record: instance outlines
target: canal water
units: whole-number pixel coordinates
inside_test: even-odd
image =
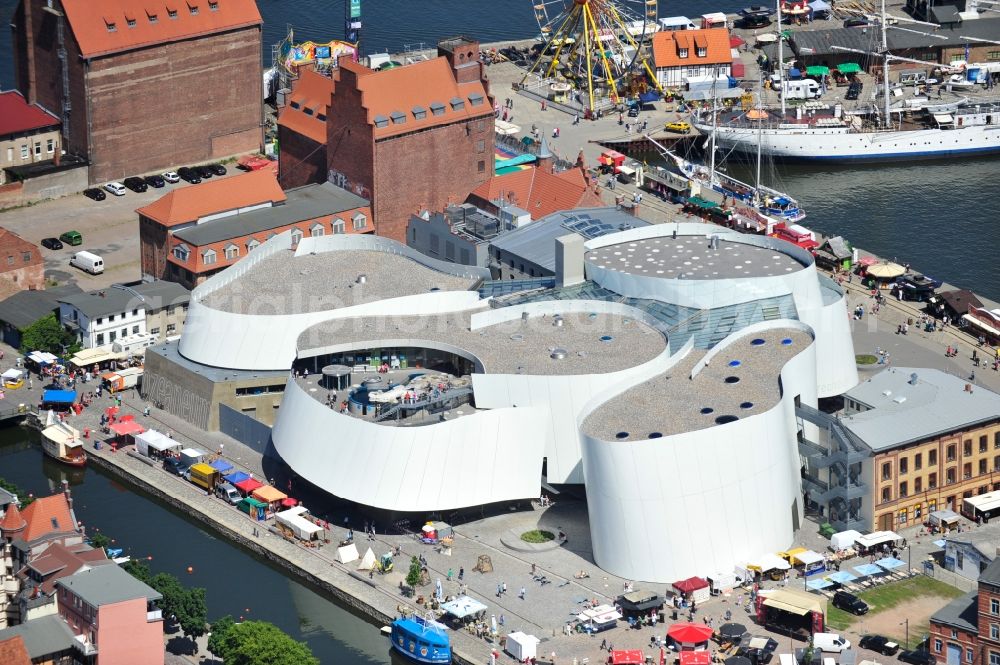
[[[198,523],[109,476],[97,468],[71,469],[44,456],[38,446],[39,432],[16,426],[0,428],[0,476],[18,485],[23,490],[41,497],[59,489],[64,478],[70,483],[77,519],[84,523],[89,534],[99,530],[116,540],[129,556],[152,559],[149,563],[152,571],[175,574],[185,585],[206,587],[210,621],[225,615],[270,621],[297,640],[306,642],[323,664],[382,665],[390,663],[388,642],[376,628],[285,575],[282,571],[205,529]]]

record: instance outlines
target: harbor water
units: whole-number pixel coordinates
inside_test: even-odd
[[[1000,271],[995,270],[995,237],[1000,221],[1000,195],[992,184],[1000,181],[1000,159],[964,158],[958,161],[862,166],[856,168],[781,166],[775,186],[797,198],[807,211],[806,226],[827,235],[842,235],[855,245],[883,256],[911,264],[914,268],[958,286],[970,288],[994,300],[1000,300]],[[438,38],[463,33],[487,42],[530,37],[538,33],[530,0],[424,0],[382,0],[362,2],[364,52],[401,51],[407,45],[433,45]],[[280,40],[292,25],[297,41],[309,39],[323,41],[343,37],[344,3],[321,0],[257,0],[264,22],[264,65],[270,67],[271,45]],[[747,4],[739,0],[678,0],[661,4],[660,14],[698,16],[708,11],[735,11]],[[10,30],[0,30],[0,86],[7,89],[13,85]],[[7,25],[18,0],[0,0],[0,24]]]
[[[166,572],[177,576],[184,585],[205,587],[210,621],[227,614],[240,618],[270,621],[297,640],[306,642],[321,662],[366,665],[390,664],[389,643],[376,628],[292,579],[281,570],[206,530],[202,525],[122,483],[93,466],[82,469],[70,468],[42,455],[37,431],[17,426],[0,428],[0,476],[39,497],[56,492],[65,478],[70,484],[77,519],[83,522],[89,534],[99,530],[116,540],[115,546],[124,548],[127,555],[148,560],[153,572]]]

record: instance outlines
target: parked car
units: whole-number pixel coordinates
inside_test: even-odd
[[[904,650],[899,653],[898,658],[900,661],[914,665],[936,665],[936,659],[932,654],[925,650]]]
[[[691,125],[687,122],[669,122],[671,123],[666,123],[665,128],[668,131],[680,133],[689,133],[691,129]]]
[[[845,100],[857,100],[862,92],[862,83],[859,81],[854,81],[849,84],[848,89],[845,95]]]
[[[864,18],[856,17],[852,17],[854,18],[849,18],[844,21],[843,26],[844,28],[861,27],[866,27],[872,24],[868,19]]]
[[[871,634],[862,636],[858,645],[864,649],[868,649],[882,654],[886,656],[891,656],[897,653],[899,649],[899,644],[891,641],[884,636]]]
[[[855,595],[845,591],[838,591],[834,594],[833,601],[834,607],[841,609],[856,615],[861,615],[866,614],[869,610],[869,605]]]
[[[215,173],[209,165],[199,165],[201,166],[192,167],[199,175],[203,180],[211,178]]]
[[[228,172],[225,166],[219,163],[208,164],[207,166],[215,176],[220,176],[224,175]]]
[[[127,190],[121,183],[115,182],[111,182],[104,185],[104,189],[116,196],[124,196]]]
[[[96,201],[102,201],[106,199],[106,195],[104,191],[98,188],[88,188],[83,191],[83,194],[87,197],[92,199]]]
[[[52,237],[42,239],[40,244],[44,247],[51,250],[59,250],[63,248],[63,243],[59,239]]]
[[[59,238],[63,243],[73,246],[78,246],[82,244],[82,234],[75,230],[71,230],[61,234]]]
[[[178,459],[171,457],[166,457],[163,462],[163,468],[167,471],[178,476],[182,476],[187,469],[181,463]]]
[[[162,179],[168,183],[173,184],[179,182],[181,178],[177,173],[172,171],[169,171],[162,174]]]
[[[162,175],[153,175],[144,177],[144,181],[145,181],[147,185],[156,188],[161,188],[165,186],[165,180]]]
[[[635,118],[639,116],[640,110],[639,105],[630,106],[627,113],[628,117]]]
[[[123,184],[129,189],[137,193],[142,193],[148,190],[148,186],[144,179],[140,177],[129,177],[124,180]]]
[[[194,169],[190,167],[181,167],[177,172],[180,178],[191,184],[199,184],[202,180],[200,174]]]

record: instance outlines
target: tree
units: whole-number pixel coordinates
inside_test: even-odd
[[[82,347],[76,337],[63,328],[54,313],[40,319],[29,326],[21,334],[21,351],[25,353],[34,350],[46,351],[55,354],[74,354]]]
[[[91,544],[94,548],[104,549],[107,553],[107,548],[113,543],[112,539],[106,535],[100,532],[97,532],[90,538]]]
[[[206,589],[198,587],[184,589],[178,600],[179,610],[176,614],[177,620],[181,628],[188,637],[196,638],[206,634],[208,625],[207,606],[205,601]]]
[[[138,580],[151,586],[152,574],[147,564],[137,559],[130,559],[121,565],[123,569]]]
[[[211,625],[211,632],[208,639],[207,645],[210,652],[220,657],[224,648],[224,642],[229,630],[235,625],[235,621],[231,615],[225,615]]]
[[[294,640],[271,623],[260,621],[247,621],[231,625],[226,629],[218,651],[213,650],[213,654],[221,657],[226,665],[319,665],[319,661],[305,644]]]
[[[166,616],[173,618],[188,637],[195,638],[204,635],[207,631],[207,615],[206,592],[204,588],[187,588],[182,585],[176,576],[166,573],[152,574],[147,564],[133,559],[123,564],[123,568],[137,579],[145,583],[160,593],[162,597],[158,604]]]
[[[406,583],[410,586],[416,588],[419,584],[421,580],[421,565],[417,557],[413,556],[411,560],[408,573],[406,577]]]
[[[18,501],[20,502],[19,507],[22,509],[26,507],[34,501],[34,497],[20,489],[17,485],[2,478],[0,478],[0,488],[17,497]]]

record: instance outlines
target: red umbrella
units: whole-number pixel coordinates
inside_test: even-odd
[[[641,650],[612,650],[609,661],[613,665],[641,665],[645,662],[645,658]]]
[[[678,642],[691,644],[695,644],[708,641],[714,633],[713,629],[707,625],[687,622],[681,622],[671,625],[667,632],[667,636]]]
[[[730,37],[730,48],[738,48],[746,43],[740,36],[734,35]]]
[[[702,650],[700,651],[682,651],[680,654],[680,665],[712,665],[711,653],[707,650]]]
[[[877,257],[871,256],[865,256],[861,257],[858,263],[863,266],[869,266],[877,264],[879,261]]]
[[[295,507],[299,502],[295,499],[290,497],[285,497],[287,498],[281,500],[281,505],[284,507]]]

